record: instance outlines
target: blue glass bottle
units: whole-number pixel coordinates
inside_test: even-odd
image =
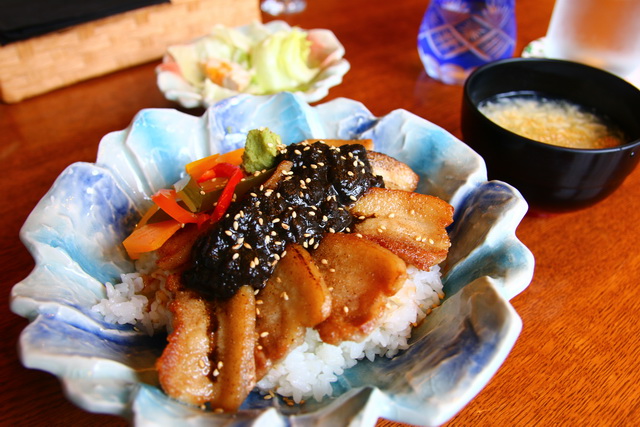
[[[496,60],[512,57],[515,47],[516,28],[515,15],[515,0],[432,0],[425,13],[418,35],[418,52],[428,75],[447,84],[462,84],[468,75],[477,67]]]

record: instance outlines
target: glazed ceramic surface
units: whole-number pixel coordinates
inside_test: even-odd
[[[262,426],[324,424],[374,426],[378,416],[413,424],[438,425],[450,419],[482,389],[503,362],[518,337],[522,323],[509,301],[530,283],[535,265],[531,252],[515,237],[515,230],[528,208],[520,194],[513,187],[498,181],[487,182],[484,162],[473,150],[442,129],[406,111],[397,110],[376,118],[362,104],[342,98],[312,108],[297,95],[285,94],[260,97],[244,95],[221,101],[199,118],[168,109],[143,109],[126,130],[110,133],[101,142],[96,163],[75,163],[65,170],[30,215],[20,234],[37,264],[31,275],[13,287],[11,309],[30,320],[18,343],[25,367],[48,371],[59,377],[69,398],[86,410],[131,417],[136,425],[253,425]],[[127,326],[108,324],[91,307],[105,297],[105,281],[117,281],[120,274],[134,270],[120,243],[149,204],[150,194],[177,181],[186,163],[216,152],[225,152],[242,146],[249,130],[263,125],[280,134],[286,144],[309,138],[372,138],[376,149],[408,163],[422,177],[418,191],[439,196],[455,206],[455,220],[450,229],[452,248],[442,271],[446,299],[413,334],[410,347],[392,359],[359,362],[335,383],[334,397],[290,408],[279,399],[265,400],[255,392],[251,394],[237,415],[219,415],[181,404],[170,399],[159,389],[154,364],[164,345],[164,337],[150,337]]]
[[[301,89],[295,93],[307,102],[316,102],[327,96],[329,89],[340,84],[350,68],[349,62],[344,57],[346,51],[333,32],[326,29],[311,29],[306,32],[316,45],[313,54],[315,60],[321,64],[318,74]],[[157,80],[157,85],[166,98],[176,102],[186,108],[208,107],[225,98],[244,93],[256,95],[262,95],[266,93],[251,92],[251,87],[244,90],[221,89],[209,94],[203,87],[197,87],[191,84],[184,78],[172,56],[167,52],[163,59],[163,64],[156,68]],[[284,21],[277,20],[262,24],[257,23],[235,28],[242,34],[272,34],[292,31],[292,27]],[[195,46],[201,39],[197,39],[186,45]]]

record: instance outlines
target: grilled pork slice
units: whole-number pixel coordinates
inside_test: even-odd
[[[208,402],[214,410],[221,409],[225,412],[236,412],[242,403],[254,387],[256,382],[256,370],[254,352],[256,331],[255,327],[256,317],[254,291],[252,287],[245,285],[229,300],[218,302],[218,308],[216,312],[216,331],[217,335],[215,351],[212,355],[212,363],[218,371],[218,376],[214,370],[214,397]]]
[[[214,335],[210,332],[210,312],[214,309],[211,304],[190,291],[178,291],[170,305],[170,309],[173,314],[173,331],[168,338],[168,344],[156,364],[160,383],[164,391],[170,396],[183,402],[195,405],[201,405],[207,402],[213,397],[214,391],[211,375],[214,369],[209,355],[215,345]]]
[[[409,191],[415,191],[418,185],[419,177],[408,165],[382,153],[371,151],[367,151],[367,158],[371,166],[373,174],[383,177],[386,189],[391,189]]]
[[[171,397],[186,403],[197,405],[210,404],[213,409],[221,409],[227,412],[235,412],[255,385],[255,361],[254,357],[255,335],[255,304],[253,290],[250,286],[243,286],[234,297],[225,301],[210,302],[203,299],[191,291],[178,291],[170,307],[173,314],[173,330],[168,339],[168,343],[156,366],[162,388]]]
[[[194,224],[186,224],[183,228],[179,230],[160,247],[157,251],[158,258],[157,265],[160,269],[170,271],[178,269],[186,265],[190,260],[192,247],[197,237],[205,231],[205,227],[199,227]]]
[[[258,344],[255,351],[257,370],[256,374],[258,381],[275,364],[286,357],[289,352],[303,342],[306,328],[313,327],[327,318],[331,310],[331,296],[320,271],[307,251],[301,245],[291,244],[286,247],[287,254],[277,265],[272,276],[256,297],[256,331],[258,335]]]
[[[319,246],[311,255],[318,266],[331,293],[332,309],[328,318],[316,327],[323,341],[330,344],[338,344],[344,340],[359,341],[365,338],[377,325],[384,312],[387,300],[397,292],[406,280],[406,263],[390,251],[371,241],[352,234],[335,233],[326,235]]]
[[[423,270],[429,270],[432,266],[441,263],[446,257],[451,243],[445,228],[453,222],[453,207],[436,197],[398,190],[371,188],[366,194],[359,199],[351,209],[352,214],[358,217],[365,217],[363,221],[355,226],[355,231],[395,253],[408,263],[414,265]]]

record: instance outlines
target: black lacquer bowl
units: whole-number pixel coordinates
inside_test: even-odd
[[[485,159],[490,179],[503,180],[519,189],[534,212],[552,213],[570,211],[588,207],[607,197],[620,186],[628,174],[632,172],[640,157],[640,90],[623,79],[602,70],[578,63],[554,59],[518,58],[494,62],[476,70],[465,82],[462,109],[462,131],[465,141]],[[478,107],[484,100],[500,95],[520,92],[540,94],[545,97],[565,99],[577,103],[610,120],[626,134],[625,143],[612,148],[598,149],[582,149],[566,148],[538,142],[516,134],[497,125],[479,111]]]

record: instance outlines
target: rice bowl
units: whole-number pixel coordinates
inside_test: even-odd
[[[406,162],[423,177],[418,191],[436,195],[454,204],[457,213],[451,233],[453,245],[447,262],[441,267],[445,301],[413,333],[404,349],[391,359],[364,360],[345,370],[333,387],[333,397],[292,407],[279,399],[266,400],[258,393],[250,397],[232,422],[271,425],[294,416],[345,423],[357,418],[360,425],[373,425],[379,416],[415,424],[441,424],[453,416],[482,388],[504,360],[519,334],[522,322],[507,301],[528,286],[534,270],[532,254],[515,238],[515,228],[528,208],[518,192],[502,182],[487,182],[482,159],[445,131],[401,109],[378,119],[357,102],[342,99],[311,108],[295,95],[283,94],[266,97],[240,96],[214,105],[201,119],[171,110],[142,110],[128,130],[109,134],[101,142],[97,164],[74,164],[65,171],[30,216],[22,231],[22,239],[36,259],[36,270],[12,289],[12,311],[33,320],[21,336],[21,353],[24,366],[50,371],[61,379],[72,401],[90,411],[132,416],[135,425],[180,424],[187,418],[213,424],[228,424],[230,418],[172,402],[158,389],[153,366],[163,343],[144,332],[103,320],[102,315],[90,309],[106,296],[105,282],[117,283],[121,275],[135,271],[119,244],[148,204],[146,196],[176,180],[180,168],[190,160],[239,147],[247,130],[259,123],[271,127],[289,142],[312,137],[351,139],[358,137],[373,139],[377,149]],[[438,350],[451,347],[459,349],[453,356]],[[462,333],[472,327],[473,335]]]

